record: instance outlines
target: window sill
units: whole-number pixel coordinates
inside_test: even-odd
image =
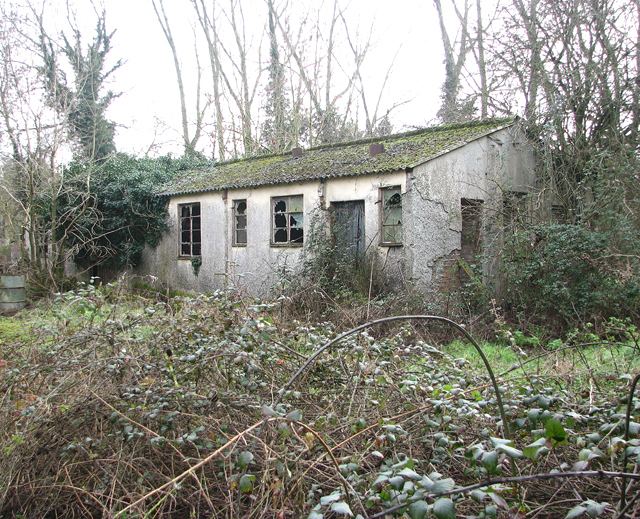
[[[202,258],[201,254],[197,256],[178,256],[177,259],[178,260],[190,261],[197,258]]]
[[[379,243],[380,248],[381,247],[402,247],[403,245],[402,243],[386,242],[383,242]]]
[[[232,244],[232,247],[235,248],[246,248],[247,246],[247,244]]]
[[[304,244],[302,243],[275,243],[271,242],[269,247],[276,248],[302,248]]]

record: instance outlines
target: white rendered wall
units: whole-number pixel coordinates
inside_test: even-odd
[[[318,181],[302,183],[186,195],[171,198],[168,209],[169,230],[156,249],[145,251],[141,273],[153,275],[172,288],[201,291],[208,291],[224,288],[235,288],[251,294],[264,294],[277,289],[287,276],[293,276],[308,249],[312,220],[326,223],[326,211],[334,201],[365,200],[365,232],[368,251],[374,251],[384,259],[389,255],[394,258],[400,255],[402,247],[379,247],[379,188],[400,185],[404,193],[406,176],[404,172],[390,174],[328,179],[323,182]],[[271,242],[271,197],[303,195],[304,213],[304,247],[274,246]],[[190,258],[178,257],[178,205],[192,202],[201,202],[202,264],[196,277]],[[232,246],[232,220],[233,200],[247,199],[247,245]]]

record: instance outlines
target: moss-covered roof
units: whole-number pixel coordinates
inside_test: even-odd
[[[304,150],[301,157],[293,157],[291,153],[261,156],[219,163],[210,168],[189,171],[162,188],[161,195],[172,195],[308,181],[326,178],[353,176],[397,171],[412,168],[479,138],[513,124],[514,118],[485,120],[453,125],[437,126],[389,136],[317,147]],[[371,143],[383,143],[384,152],[372,157],[368,151]]]

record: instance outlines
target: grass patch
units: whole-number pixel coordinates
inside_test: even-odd
[[[0,344],[14,342],[28,342],[32,337],[29,324],[25,323],[21,317],[0,317]]]

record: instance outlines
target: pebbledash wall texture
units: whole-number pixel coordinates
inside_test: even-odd
[[[234,287],[255,295],[267,295],[287,277],[296,276],[302,261],[315,251],[311,232],[321,232],[331,239],[336,210],[349,225],[346,238],[338,241],[358,254],[377,255],[383,275],[398,286],[409,285],[425,292],[448,289],[475,262],[486,283],[499,286],[498,265],[506,220],[514,218],[516,209],[526,211],[527,195],[535,191],[535,154],[517,119],[500,119],[428,128],[397,135],[309,149],[218,164],[214,168],[189,172],[166,187],[160,195],[168,198],[169,230],[156,248],[145,250],[141,272],[155,276],[172,288],[203,291]]]

